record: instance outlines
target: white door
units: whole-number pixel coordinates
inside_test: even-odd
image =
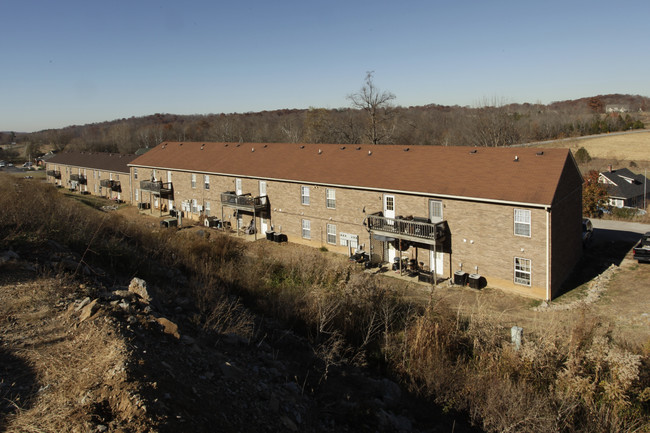
[[[172,171],[167,171],[167,181],[168,183],[172,183]]]
[[[443,206],[441,200],[429,200],[429,218],[432,223],[437,223],[443,221]]]
[[[383,211],[384,213],[384,217],[389,218],[395,218],[395,196],[393,195],[384,195],[384,207]]]
[[[265,218],[261,218],[260,220],[260,224],[261,234],[265,234],[267,231],[268,230],[267,221]]]
[[[435,266],[436,275],[442,276],[444,272],[443,266],[444,267],[443,253],[439,251],[435,251],[435,258],[433,249],[430,250],[430,255],[431,271],[433,271]]]
[[[259,193],[260,197],[262,197],[267,195],[267,185],[266,181],[259,181]]]
[[[242,186],[242,180],[240,179],[236,179],[236,194],[238,195],[242,195],[243,191]]]

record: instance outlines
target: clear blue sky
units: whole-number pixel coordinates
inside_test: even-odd
[[[360,89],[367,71],[375,71],[375,85],[396,95],[395,103],[402,106],[432,104],[477,106],[486,101],[542,103],[612,93],[650,95],[650,4],[649,0],[591,1],[466,0],[424,1],[398,0],[258,1],[185,1],[7,0],[0,3],[0,130],[33,131],[158,113],[205,114],[315,107],[335,108],[350,106],[346,96]]]

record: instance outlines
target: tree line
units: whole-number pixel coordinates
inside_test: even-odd
[[[163,141],[269,142],[370,144],[501,146],[618,131],[644,128],[643,116],[649,106],[650,98],[630,95],[606,95],[548,104],[506,104],[495,100],[482,102],[476,107],[432,105],[405,107],[392,104],[396,97],[390,92],[383,92],[374,85],[372,73],[368,73],[365,83],[359,91],[348,96],[350,107],[331,109],[320,108],[292,109],[243,113],[194,115],[156,114],[25,134],[0,133],[0,144],[6,144],[12,140],[32,146],[30,154],[37,154],[42,145],[52,145],[57,150],[94,151],[132,153],[139,148],[153,147]],[[625,111],[607,112],[607,106],[625,106]]]

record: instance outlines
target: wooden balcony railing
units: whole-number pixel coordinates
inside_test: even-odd
[[[442,241],[446,234],[446,221],[435,223],[425,222],[421,220],[429,221],[424,218],[389,218],[378,215],[368,215],[366,219],[369,230],[375,233],[389,237],[398,238],[416,241],[421,240],[427,243]]]
[[[86,184],[86,180],[87,181],[85,176],[81,174],[71,174],[70,176],[70,180],[73,181],[77,182],[79,184]]]
[[[267,196],[260,196],[254,197],[249,194],[245,195],[238,195],[234,192],[223,192],[221,195],[221,199],[222,205],[244,210],[252,210],[259,211],[267,209],[268,205],[268,200]]]
[[[61,172],[57,170],[47,170],[46,172],[47,176],[50,176],[60,180],[61,177]]]
[[[163,197],[173,196],[173,186],[171,182],[164,183],[161,181],[152,181],[144,180],[140,182],[140,189],[143,191],[148,191],[156,195]]]

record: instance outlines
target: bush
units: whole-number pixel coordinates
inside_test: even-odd
[[[576,152],[574,156],[576,160],[579,164],[582,164],[590,162],[592,158],[591,157],[588,152],[584,147],[580,147]]]

